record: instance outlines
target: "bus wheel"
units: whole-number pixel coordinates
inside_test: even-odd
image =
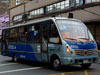
[[[60,70],[61,68],[61,63],[59,59],[60,58],[55,58],[54,60],[53,58],[52,65],[55,70]]]
[[[13,61],[16,62],[18,61],[18,59],[15,53],[12,58]]]
[[[81,64],[81,67],[86,69],[90,67],[92,65],[90,64]]]

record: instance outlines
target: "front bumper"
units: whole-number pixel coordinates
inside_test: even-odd
[[[62,63],[61,61],[62,65],[73,65],[82,64],[93,63],[97,62],[98,58],[98,56],[90,56],[92,57],[88,56],[86,57],[82,56],[84,57],[66,57],[68,58],[65,57],[61,58]]]

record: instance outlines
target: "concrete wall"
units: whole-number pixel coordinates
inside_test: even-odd
[[[32,10],[42,7],[46,5],[48,5],[59,1],[61,0],[35,0],[31,2],[25,4],[25,10],[26,12]],[[24,5],[19,5],[14,8],[11,8],[10,11],[10,21],[11,21],[13,16],[24,12]]]

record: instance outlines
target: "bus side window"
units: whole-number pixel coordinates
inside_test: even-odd
[[[27,42],[30,42],[35,43],[33,42],[37,43],[41,40],[39,40],[39,35],[40,25],[38,24],[34,25],[32,25],[28,27],[27,40]]]
[[[10,33],[9,40],[10,43],[16,43],[17,41],[17,29],[16,28],[14,29],[10,29]]]
[[[2,41],[4,45],[4,48],[7,49],[8,49],[8,40],[9,34],[9,30],[4,30],[2,36]]]
[[[27,42],[34,42],[34,31],[28,31],[26,39],[27,39]]]
[[[60,39],[56,25],[52,23],[50,26],[50,33],[49,42],[52,43],[60,43]]]
[[[22,42],[20,43],[25,42],[26,42],[27,29],[27,26],[23,27],[20,27],[18,33],[18,42]]]
[[[39,39],[40,33],[39,34],[40,30],[40,24],[39,23],[34,26],[35,29],[34,34],[34,38],[35,38],[34,42],[38,42],[36,43],[40,42],[40,37]]]

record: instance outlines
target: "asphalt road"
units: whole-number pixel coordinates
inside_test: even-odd
[[[48,64],[42,63],[38,63],[30,61],[20,61],[16,63],[14,62],[12,62],[11,58],[2,56],[0,54],[0,75],[100,75],[100,66],[99,62],[97,63],[92,64],[92,66],[88,69],[83,69],[79,66],[75,65],[76,66],[68,66],[62,67],[64,68],[60,71],[56,71],[51,68]]]

